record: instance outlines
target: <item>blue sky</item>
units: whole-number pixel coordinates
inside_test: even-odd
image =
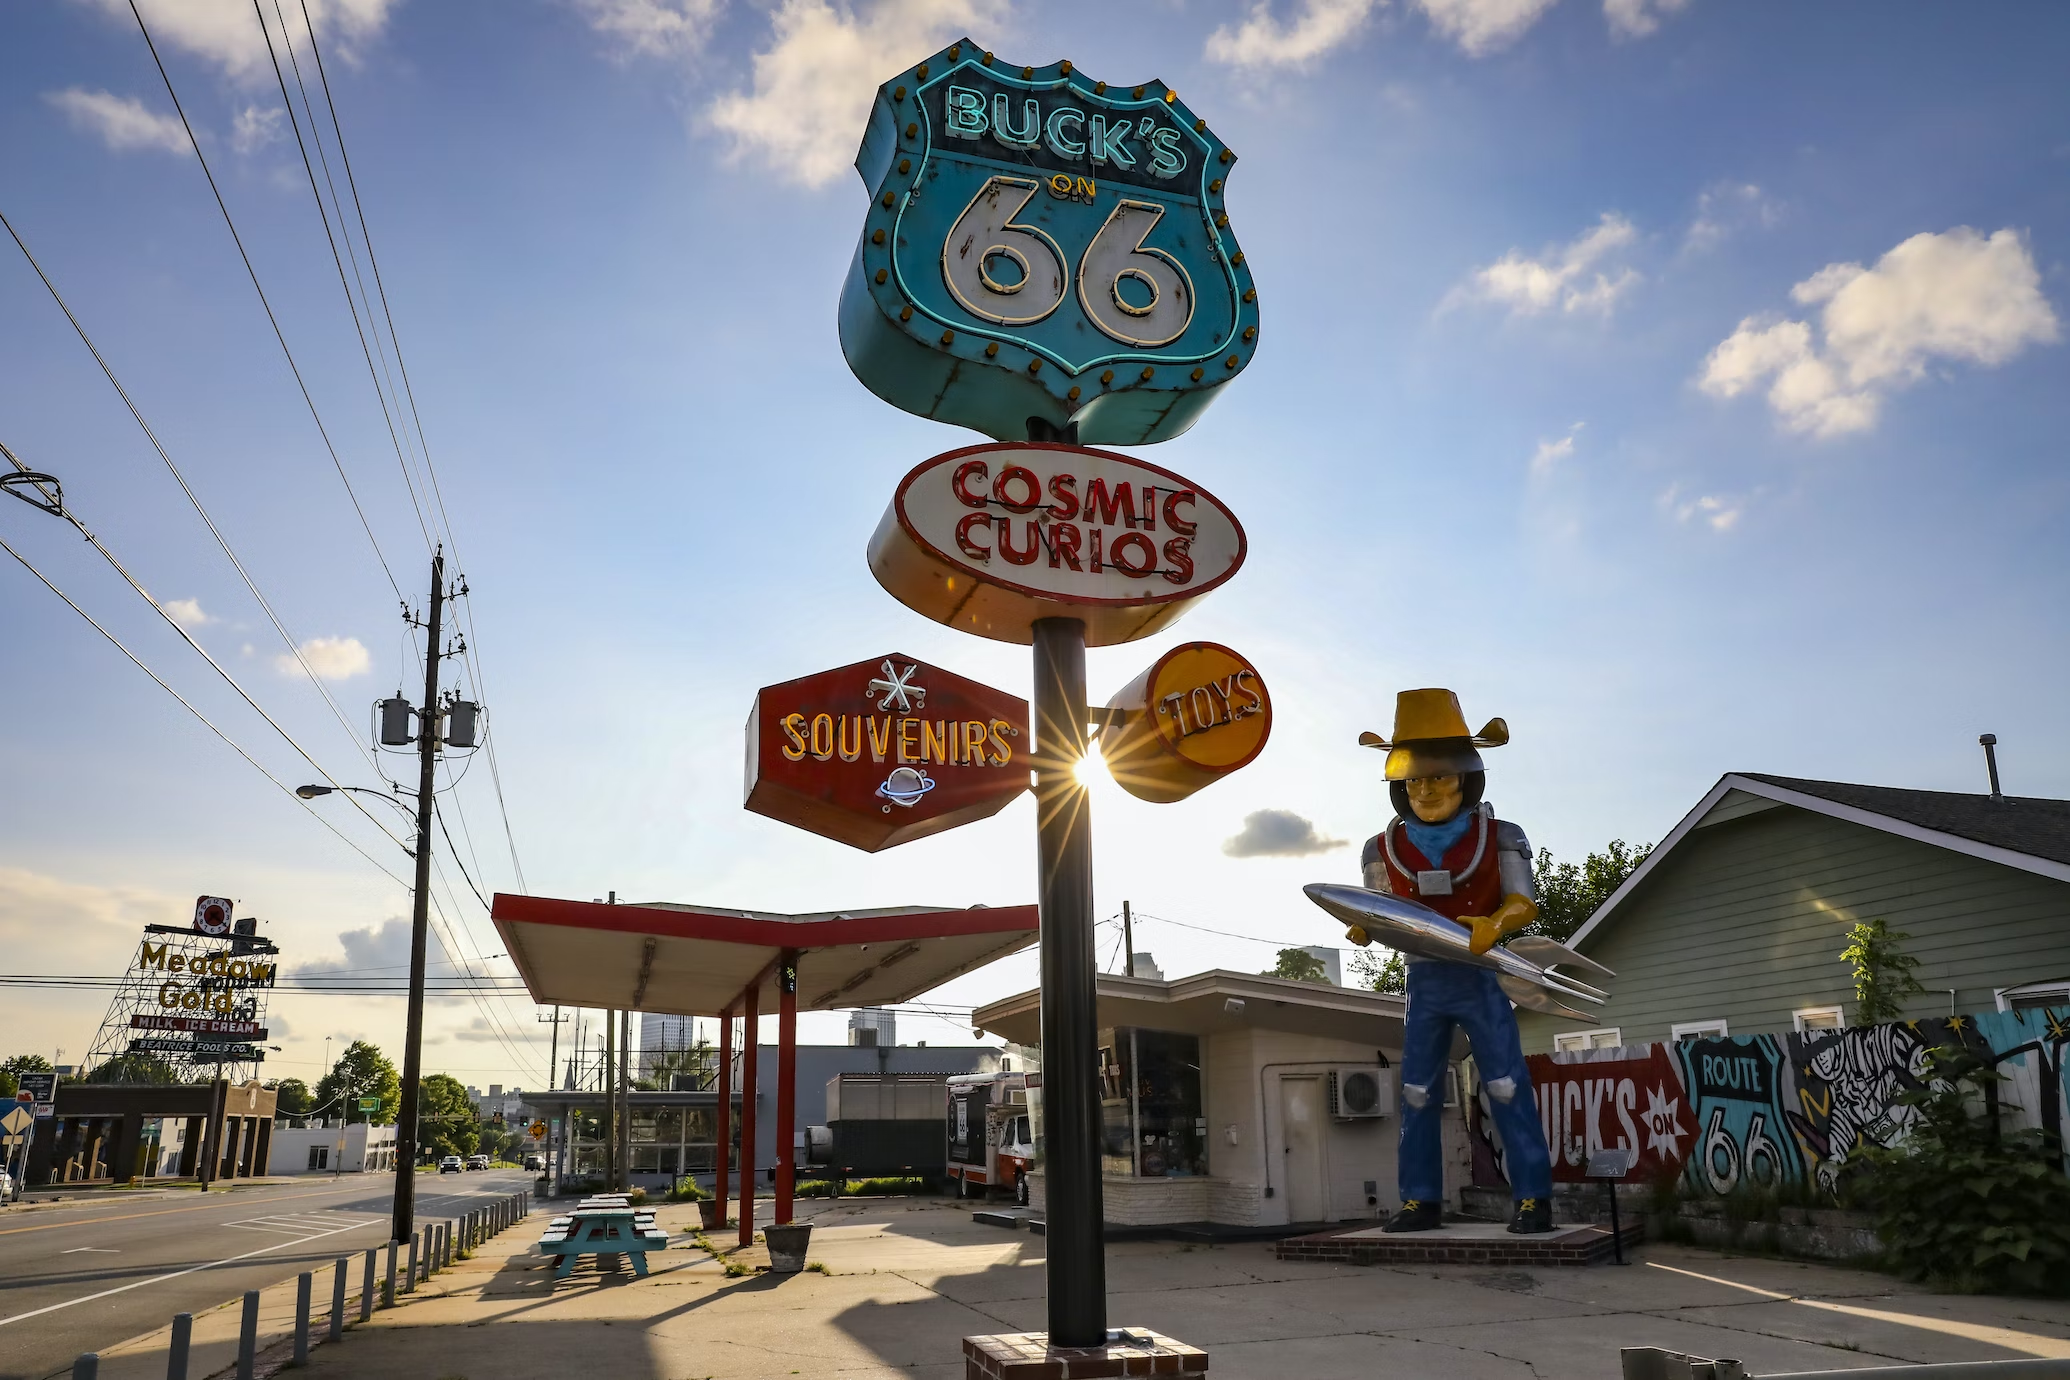
[[[1247,771],[1173,807],[1096,793],[1098,903],[1291,945],[1337,939],[1298,885],[1356,871],[1352,846],[1386,820],[1377,758],[1352,746],[1407,686],[1455,686],[1474,722],[1501,713],[1516,737],[1491,759],[1490,799],[1557,855],[1660,836],[1728,769],[1945,789],[1982,789],[1977,733],[1996,731],[2009,791],[2070,795],[2070,739],[2062,725],[2070,408],[2062,339],[2070,233],[2070,21],[2055,8],[1638,0],[1174,0],[1159,2],[596,0],[503,4],[333,0],[311,7],[459,556],[518,858],[533,892],[793,909],[1033,899],[1032,808],[869,857],[740,810],[741,731],[755,687],[898,649],[1025,694],[1028,654],[928,625],[876,588],[862,551],[898,477],[925,457],[981,438],[888,409],[846,372],[833,313],[867,195],[848,167],[875,84],[966,33],[1016,63],[1066,58],[1114,83],[1164,78],[1239,151],[1229,208],[1261,290],[1259,356],[1190,434],[1143,453],[1216,491],[1249,529],[1248,567],[1165,637],[1091,654],[1092,693],[1103,698],[1176,640],[1227,641],[1258,662],[1278,710],[1271,746]],[[408,674],[395,597],[283,360],[126,3],[49,0],[0,20],[0,207],[42,261],[251,574],[353,725]],[[408,895],[226,748],[12,561],[1,562],[0,937],[10,972],[117,972],[144,922],[178,922],[196,893],[224,893],[267,920],[292,966],[397,964]],[[12,243],[0,244],[0,442],[63,480],[70,505],[137,577],[340,781],[378,783],[218,548]],[[335,447],[399,584],[420,602],[428,555],[250,7],[233,0],[142,6]],[[291,786],[312,773],[67,526],[12,502],[0,508],[2,536]],[[428,1060],[475,1083],[540,1081],[544,1032],[528,1004],[435,1002]],[[315,1075],[326,1035],[400,1045],[400,1003],[306,998],[278,1002],[279,1072]],[[468,870],[484,890],[517,887],[485,761],[450,796]],[[100,1004],[14,990],[0,1045],[85,1050]],[[1137,940],[1171,972],[1268,966],[1273,945],[1145,921]],[[1228,857],[1221,847],[1257,809],[1293,810],[1343,846],[1302,857]],[[496,934],[449,865],[452,946],[503,971]],[[955,983],[935,999],[962,1007],[1033,984],[1031,956]],[[335,798],[312,806],[402,876],[402,855]],[[908,1022],[908,1038],[968,1039],[945,1020]]]

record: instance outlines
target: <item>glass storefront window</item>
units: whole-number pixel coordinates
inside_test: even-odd
[[[1099,1031],[1099,1071],[1103,1125],[1102,1172],[1118,1176],[1169,1177],[1204,1175],[1209,1170],[1201,1087],[1199,1039],[1195,1036],[1148,1029],[1110,1028]]]

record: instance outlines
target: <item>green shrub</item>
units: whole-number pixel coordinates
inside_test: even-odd
[[[920,1177],[882,1177],[850,1182],[845,1192],[850,1195],[892,1195],[921,1193],[926,1190],[926,1181]]]
[[[1965,1051],[1943,1049],[1930,1056],[1931,1085],[1898,1098],[1920,1116],[1898,1147],[1861,1146],[1847,1159],[1848,1196],[1877,1215],[1878,1230],[1896,1267],[1905,1277],[1960,1291],[2070,1292],[2070,1183],[2038,1130],[2010,1131],[1999,1125],[1995,1101],[1986,1094],[2003,1077]]]
[[[666,1196],[666,1202],[678,1203],[708,1200],[713,1196],[710,1192],[699,1185],[692,1179],[684,1178],[671,1188]]]

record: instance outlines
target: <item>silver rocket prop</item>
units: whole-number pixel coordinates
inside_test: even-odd
[[[1561,1003],[1562,997],[1601,1005],[1609,994],[1581,980],[1549,970],[1562,964],[1603,980],[1614,976],[1611,970],[1544,936],[1517,935],[1481,954],[1471,953],[1471,929],[1414,900],[1357,886],[1317,882],[1303,888],[1308,897],[1337,920],[1364,930],[1371,938],[1407,955],[1481,967],[1495,972],[1503,992],[1519,1006],[1580,1021],[1591,1021],[1596,1018]]]

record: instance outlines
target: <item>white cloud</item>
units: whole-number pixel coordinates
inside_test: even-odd
[[[867,7],[821,0],[781,0],[772,20],[773,39],[769,48],[754,55],[752,89],[723,95],[706,109],[707,123],[732,139],[735,159],[751,156],[767,163],[779,177],[808,186],[821,186],[833,180],[853,162],[875,89],[888,78],[965,31],[997,31],[1008,18],[1007,0],[880,0]]]
[[[326,680],[344,680],[367,672],[370,668],[370,655],[367,648],[354,637],[332,638],[318,637],[305,640],[299,647],[301,659],[316,676]],[[302,666],[293,655],[283,653],[274,657],[275,668],[283,675],[301,675]]]
[[[1744,514],[1746,498],[1707,494],[1685,498],[1680,484],[1671,487],[1662,495],[1661,504],[1677,521],[1686,524],[1694,520],[1720,533],[1730,531]]]
[[[1213,61],[1244,67],[1305,67],[1358,35],[1381,0],[1301,0],[1297,14],[1287,23],[1274,16],[1270,0],[1259,0],[1239,26],[1219,25],[1207,38],[1205,53]]]
[[[153,38],[162,50],[175,48],[213,63],[227,75],[242,82],[273,79],[264,36],[249,0],[139,0],[139,5]],[[321,41],[337,47],[324,49],[326,62],[334,56],[352,57],[356,50],[379,35],[398,0],[308,0],[308,11]],[[136,22],[129,9],[129,0],[82,0],[134,33]],[[303,40],[299,4],[287,11],[297,42]]]
[[[1767,400],[1787,430],[1823,438],[1873,429],[1886,394],[1920,380],[1935,362],[1965,362],[1989,368],[2005,363],[2029,346],[2059,340],[2059,319],[2040,289],[2038,271],[2020,235],[2008,228],[1987,237],[1966,226],[1942,234],[1920,233],[1895,246],[1872,269],[1853,263],[1833,263],[1792,288],[1792,297],[1803,306],[1822,305],[1816,334],[1808,322],[1772,317],[1748,316],[1706,359],[1699,385],[1714,397],[1733,398],[1768,383]]]
[[[197,599],[189,598],[160,601],[159,606],[173,621],[183,628],[190,630],[217,621],[203,611]]]
[[[1283,809],[1264,809],[1247,814],[1241,831],[1222,842],[1221,851],[1232,858],[1262,857],[1307,857],[1344,847],[1347,840],[1324,837],[1312,822],[1294,811]]]
[[[1686,252],[1699,252],[1713,248],[1738,230],[1749,227],[1770,228],[1781,218],[1781,209],[1757,184],[1721,182],[1706,188],[1699,194],[1696,214],[1686,234],[1683,247]]]
[[[662,57],[693,53],[702,48],[725,0],[573,0],[574,7],[584,15],[593,29],[611,39],[628,55]]]
[[[285,122],[286,111],[284,107],[263,108],[253,105],[238,111],[234,118],[231,142],[233,150],[242,155],[251,154],[284,137],[282,126]]]
[[[1662,17],[1686,10],[1691,0],[1604,0],[1603,8],[1612,36],[1618,39],[1638,38],[1650,35],[1658,29]]]
[[[1462,299],[1488,301],[1508,306],[1515,314],[1535,314],[1556,308],[1567,313],[1597,312],[1607,314],[1621,297],[1641,279],[1636,270],[1603,262],[1632,245],[1638,237],[1631,223],[1615,213],[1604,212],[1598,224],[1567,245],[1548,248],[1540,258],[1530,258],[1516,248],[1491,265],[1474,271],[1468,282],[1448,297],[1447,304]]]
[[[75,128],[96,135],[113,151],[154,150],[184,155],[192,146],[177,114],[156,114],[135,97],[119,97],[105,91],[90,91],[77,87],[45,94],[44,100],[64,113]]]
[[[1531,28],[1556,0],[1414,0],[1439,32],[1456,43],[1467,55],[1478,57],[1506,46]]]
[[[1575,451],[1579,432],[1583,429],[1584,423],[1576,421],[1565,435],[1556,439],[1541,439],[1530,461],[1530,472],[1535,477],[1547,476],[1563,461],[1571,458]]]

